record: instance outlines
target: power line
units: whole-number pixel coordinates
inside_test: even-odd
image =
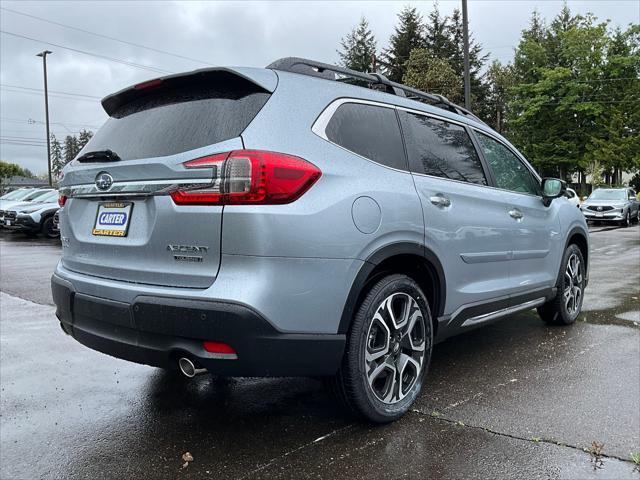
[[[44,122],[40,120],[28,119],[24,119],[12,117],[0,117],[0,120],[9,122],[14,123],[25,123],[30,124],[35,123],[40,124],[44,124]],[[70,126],[74,126],[84,128],[92,128],[96,129],[101,127],[99,126],[80,123],[64,122],[49,122],[54,125]]]
[[[72,96],[68,96],[61,94],[49,93],[49,96],[54,98],[68,100],[80,101],[84,101],[91,102],[95,104],[97,100],[88,98],[78,97]],[[42,96],[42,92],[27,91],[19,90],[8,87],[4,87],[2,92],[10,93],[27,94],[31,95]]]
[[[67,92],[53,90],[49,90],[50,95],[52,93],[71,96],[81,97],[85,97],[87,98],[100,100],[102,97],[95,96],[91,95]],[[8,84],[0,83],[0,87],[6,87],[11,88],[31,91],[38,92],[43,92],[43,89],[39,88],[34,88]]]
[[[145,45],[128,41],[91,31],[36,16],[4,7],[0,7],[0,9],[19,15],[35,19],[44,22],[77,31],[98,37],[145,49],[159,53],[187,60],[198,63],[214,66],[215,65],[203,60],[193,58],[159,49]]]
[[[626,103],[637,103],[640,99],[639,97],[638,99],[624,100],[611,100],[607,101],[601,100],[584,100],[573,102],[550,102],[538,104],[539,105],[573,105],[593,103],[600,104]]]
[[[0,141],[0,144],[5,145],[19,146],[32,147],[46,148],[46,144],[35,144],[21,143],[17,143],[6,141]]]
[[[143,69],[156,72],[157,73],[163,73],[170,74],[174,72],[146,65],[139,64],[111,57],[66,46],[33,38],[12,32],[0,30],[0,33],[12,36],[55,47],[64,49],[78,53],[103,59],[129,66]]]
[[[8,140],[26,140],[39,142],[46,143],[46,140],[42,139],[39,137],[28,137],[18,136],[0,135],[0,138]]]

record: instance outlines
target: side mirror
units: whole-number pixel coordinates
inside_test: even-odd
[[[552,200],[559,197],[563,196],[566,190],[566,182],[556,178],[543,178],[541,183],[542,191],[543,202],[545,206],[549,206]]]

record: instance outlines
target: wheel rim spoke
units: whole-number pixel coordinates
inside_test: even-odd
[[[367,362],[372,362],[387,354],[389,350],[390,332],[386,324],[380,316],[376,314],[370,326],[367,338],[367,344],[365,356]]]
[[[565,272],[565,285],[563,293],[563,297],[566,310],[569,315],[575,315],[578,311],[580,306],[582,294],[582,285],[583,279],[581,262],[578,256],[574,253],[569,258]]]
[[[411,392],[422,370],[427,344],[425,321],[423,314],[417,302],[412,296],[405,293],[395,293],[383,300],[378,307],[370,324],[365,347],[365,363],[368,385],[377,398],[386,404],[393,404],[401,400]]]

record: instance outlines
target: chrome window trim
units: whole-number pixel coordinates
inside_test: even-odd
[[[396,168],[377,162],[356,152],[350,150],[330,140],[326,134],[326,127],[338,108],[342,105],[348,103],[353,103],[374,106],[396,110],[395,105],[373,101],[347,97],[343,97],[335,100],[326,107],[316,119],[311,129],[314,134],[331,144],[347,152],[376,165],[397,172],[410,175],[411,171]],[[402,140],[404,145],[404,140],[400,131]]]
[[[454,124],[458,126],[463,127],[472,144],[474,150],[477,150],[473,139],[467,129],[472,127],[462,121],[452,120],[447,117],[404,107],[396,107],[397,110],[417,115],[420,115],[432,118],[441,121]],[[417,172],[410,171],[412,175],[416,175],[431,178],[441,179],[442,180],[455,182],[467,185],[475,185],[481,187],[492,187],[489,183],[488,173],[485,169],[481,157],[480,159],[481,152],[476,152],[481,163],[482,172],[485,178],[486,184],[478,183],[438,176]]]
[[[197,189],[209,186],[214,187],[219,187],[219,180],[215,180],[211,178],[196,178],[192,179],[185,179],[181,181],[169,180],[131,181],[118,182],[114,182],[109,190],[103,191],[98,189],[95,183],[65,186],[60,188],[60,194],[64,195],[70,198],[90,198],[113,197],[148,196],[167,194],[177,189]]]

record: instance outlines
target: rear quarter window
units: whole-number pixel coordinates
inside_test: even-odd
[[[325,134],[330,141],[350,151],[381,164],[390,167],[403,170],[407,168],[398,121],[394,109],[378,106],[355,103],[345,103],[338,107],[325,129]]]
[[[83,153],[110,149],[118,154],[123,160],[167,156],[213,144],[239,136],[271,96],[252,83],[238,76],[222,73],[205,81],[196,81],[164,87],[150,92],[118,108],[85,146]]]

